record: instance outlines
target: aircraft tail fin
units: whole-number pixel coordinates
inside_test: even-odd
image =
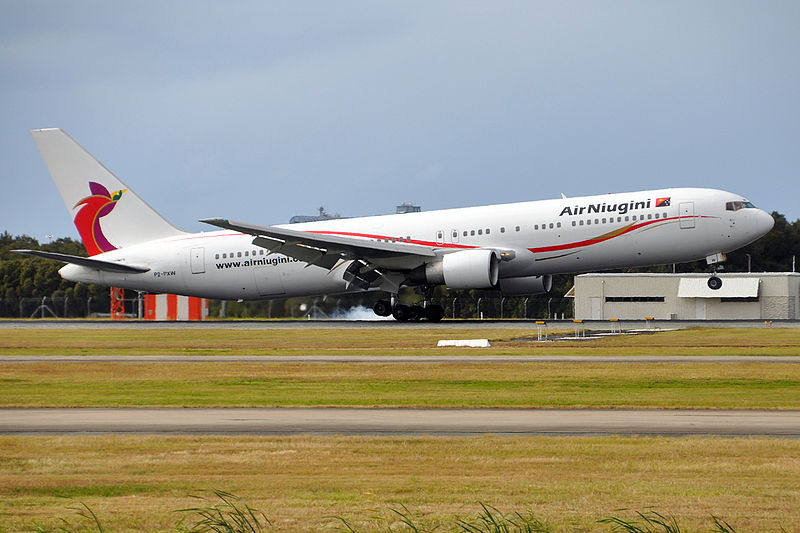
[[[31,134],[57,187],[90,256],[139,243],[185,233],[166,220],[66,133],[59,128],[31,130]]]

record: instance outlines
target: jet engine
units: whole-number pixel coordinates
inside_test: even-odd
[[[481,289],[492,288],[497,285],[499,274],[499,257],[496,251],[487,249],[475,249],[455,252],[444,255],[441,261],[434,263],[430,263],[416,269],[409,274],[409,281],[432,285],[445,284],[448,288],[459,289]]]
[[[530,276],[524,277],[504,278],[499,280],[499,287],[503,294],[507,296],[518,295],[535,295],[549,292],[552,287],[552,276],[548,275],[542,276]]]

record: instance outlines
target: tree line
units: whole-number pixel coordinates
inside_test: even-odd
[[[0,236],[0,317],[30,316],[44,297],[50,299],[50,306],[57,316],[82,317],[99,312],[109,313],[110,300],[108,287],[65,281],[58,274],[61,263],[10,253],[14,249],[36,249],[82,256],[87,255],[82,243],[70,238],[61,238],[42,244],[30,236],[13,236],[5,230]],[[473,318],[482,314],[487,318],[508,317],[549,318],[563,313],[571,317],[571,301],[563,297],[573,285],[573,275],[554,276],[553,289],[549,295],[527,298],[505,298],[497,291],[463,290],[448,290],[443,287],[436,287],[434,299],[445,307],[445,317]],[[223,307],[228,318],[269,318],[316,316],[336,316],[344,310],[359,306],[370,308],[378,298],[386,297],[383,293],[350,293],[325,297],[293,298],[251,302],[209,302],[210,316],[218,316]],[[772,212],[775,224],[771,232],[750,245],[729,254],[724,266],[724,272],[791,271],[800,252],[800,219],[790,223],[781,213]],[[627,272],[710,272],[704,260],[697,262],[623,270]],[[401,301],[412,305],[422,298],[412,290],[405,289],[400,294]]]

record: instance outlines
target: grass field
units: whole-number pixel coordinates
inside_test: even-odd
[[[231,363],[21,363],[0,365],[0,407],[227,406],[392,406],[415,407],[690,408],[800,409],[800,364],[720,363],[640,363],[634,364],[604,363],[515,363],[511,364],[469,363],[393,364],[334,363],[308,364],[289,363]]]
[[[341,531],[340,524],[328,517],[342,515],[363,531],[387,530],[383,527],[368,527],[376,513],[386,515],[387,507],[405,505],[429,525],[477,514],[479,501],[506,511],[531,509],[536,517],[560,531],[611,531],[610,526],[597,524],[595,520],[617,514],[621,507],[645,510],[650,507],[675,516],[688,531],[708,531],[711,514],[722,517],[741,531],[796,531],[800,526],[800,441],[771,439],[645,438],[368,437],[170,437],[95,436],[89,437],[0,437],[0,522],[7,531],[32,530],[32,524],[57,525],[56,517],[74,518],[68,507],[85,501],[98,515],[108,531],[170,531],[180,517],[171,511],[196,504],[187,495],[203,489],[223,489],[233,492],[266,513],[278,531]]]
[[[0,350],[5,353],[42,354],[42,363],[4,364],[0,369],[0,407],[146,406],[330,406],[696,408],[800,409],[800,364],[719,363],[639,363],[635,364],[493,363],[369,364],[231,363],[48,363],[46,354],[380,354],[387,355],[432,354],[529,354],[546,353],[603,355],[645,354],[649,355],[696,354],[795,355],[800,353],[800,332],[793,330],[689,330],[575,343],[536,343],[511,340],[531,333],[521,330],[458,330],[454,331],[378,329],[288,330],[182,330],[149,328],[140,330],[4,330]],[[490,337],[494,349],[434,348],[442,334],[453,337]]]
[[[0,354],[61,355],[100,354],[284,355],[300,354],[341,355],[438,355],[458,353],[460,349],[435,347],[438,339],[489,338],[492,348],[461,350],[471,354],[514,355],[525,354],[648,355],[800,355],[800,329],[727,329],[694,329],[662,332],[651,335],[614,337],[590,342],[521,342],[513,339],[536,337],[536,328],[503,329],[459,328],[445,330],[429,329],[368,328],[362,329],[272,329],[267,326],[262,329],[114,329],[3,329],[0,333]]]
[[[530,511],[557,531],[611,531],[612,527],[595,521],[610,516],[634,516],[618,509],[655,510],[675,517],[685,531],[708,531],[713,513],[740,531],[799,531],[800,523],[800,440],[780,439],[589,437],[382,437],[118,436],[0,437],[0,532],[59,527],[59,516],[79,524],[70,508],[83,501],[97,513],[106,531],[172,531],[180,517],[174,510],[197,505],[188,495],[215,489],[233,492],[268,515],[277,531],[343,531],[340,515],[362,531],[404,531],[388,509],[406,505],[420,525],[446,532],[455,519],[476,516],[480,501],[504,511]],[[800,355],[800,334],[794,330],[693,330],[579,343],[530,343],[511,340],[532,334],[530,330],[183,330],[7,330],[0,331],[0,354],[42,354],[42,363],[0,363],[0,407],[17,406],[208,405],[314,405],[745,408],[800,409],[800,365],[744,363],[580,363],[370,364],[222,363],[48,363],[46,354],[374,354],[381,355],[446,354],[729,355]],[[450,338],[489,338],[494,347],[487,350],[433,348],[443,334]]]

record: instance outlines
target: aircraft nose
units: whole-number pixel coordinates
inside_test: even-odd
[[[763,235],[769,232],[774,226],[775,221],[771,215],[763,210],[759,210],[757,221],[759,232]]]

